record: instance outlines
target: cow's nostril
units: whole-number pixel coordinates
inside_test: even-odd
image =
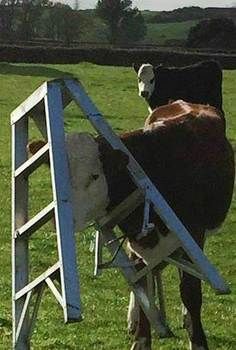
[[[92,174],[92,179],[96,181],[99,177],[99,175],[97,174]]]
[[[148,91],[143,91],[142,90],[141,95],[143,98],[148,98],[149,94]]]

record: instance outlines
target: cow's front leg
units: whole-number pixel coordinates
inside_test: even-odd
[[[128,320],[128,330],[130,334],[134,335],[134,341],[132,345],[131,350],[151,350],[151,327],[149,321],[146,316],[139,304],[136,297],[134,292],[131,290],[130,296],[130,300],[129,304],[127,322]],[[147,279],[145,275],[139,282],[143,289],[147,291]],[[139,262],[136,266],[138,270],[142,269],[145,265],[140,259]],[[129,254],[131,260],[137,260],[137,256],[133,252]]]
[[[185,316],[184,322],[184,326],[188,333],[190,341],[190,350],[209,350],[205,334],[202,326],[201,319],[202,292],[201,291],[201,281],[198,279],[184,272],[181,279],[180,288],[181,296],[183,303],[187,310],[187,314]]]
[[[131,350],[151,350],[151,329],[150,324],[148,320],[141,307],[139,307],[139,312],[138,323],[137,323],[135,332],[134,337],[135,338],[131,348]]]

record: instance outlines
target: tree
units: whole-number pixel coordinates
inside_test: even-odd
[[[37,36],[37,29],[40,24],[41,14],[42,16],[43,10],[44,8],[52,6],[52,3],[48,0],[19,0],[19,4],[20,4],[19,8],[20,14],[18,15],[19,25],[19,34],[21,39],[26,40],[30,40],[35,36]]]
[[[44,25],[45,35],[50,38],[54,40],[62,40],[66,45],[70,45],[73,40],[78,39],[81,33],[82,22],[80,12],[76,10],[74,10],[68,5],[60,3],[55,3],[49,10],[46,18],[44,21]]]
[[[187,47],[217,48],[228,49],[236,48],[236,26],[232,19],[221,17],[207,20],[200,21],[197,25],[191,28],[188,36],[187,43]]]
[[[11,39],[14,35],[14,23],[16,19],[16,8],[18,4],[18,0],[1,0],[0,3],[0,34],[3,39]]]
[[[139,40],[143,38],[146,33],[146,26],[144,20],[140,11],[136,8],[132,8],[132,0],[98,0],[96,7],[96,14],[100,17],[105,21],[109,28],[109,39],[110,43],[114,44],[121,41],[128,40]]]

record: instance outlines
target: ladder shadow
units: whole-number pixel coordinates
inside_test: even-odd
[[[0,63],[0,74],[12,75],[29,76],[41,76],[51,78],[71,77],[73,76],[71,73],[60,70],[55,68],[42,65],[19,64],[18,64],[3,62],[4,63]]]

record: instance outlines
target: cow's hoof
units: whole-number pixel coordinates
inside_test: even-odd
[[[189,345],[190,350],[208,350],[208,346],[207,349],[205,346],[201,346],[200,344],[200,346],[195,344],[191,342],[190,343],[190,347]]]
[[[137,339],[133,344],[131,348],[131,350],[151,350],[151,345],[149,344],[147,344],[147,339],[145,338],[139,338],[141,339]]]
[[[183,315],[183,329],[185,329],[189,332],[191,332],[192,327],[191,318],[189,313],[187,313]]]

